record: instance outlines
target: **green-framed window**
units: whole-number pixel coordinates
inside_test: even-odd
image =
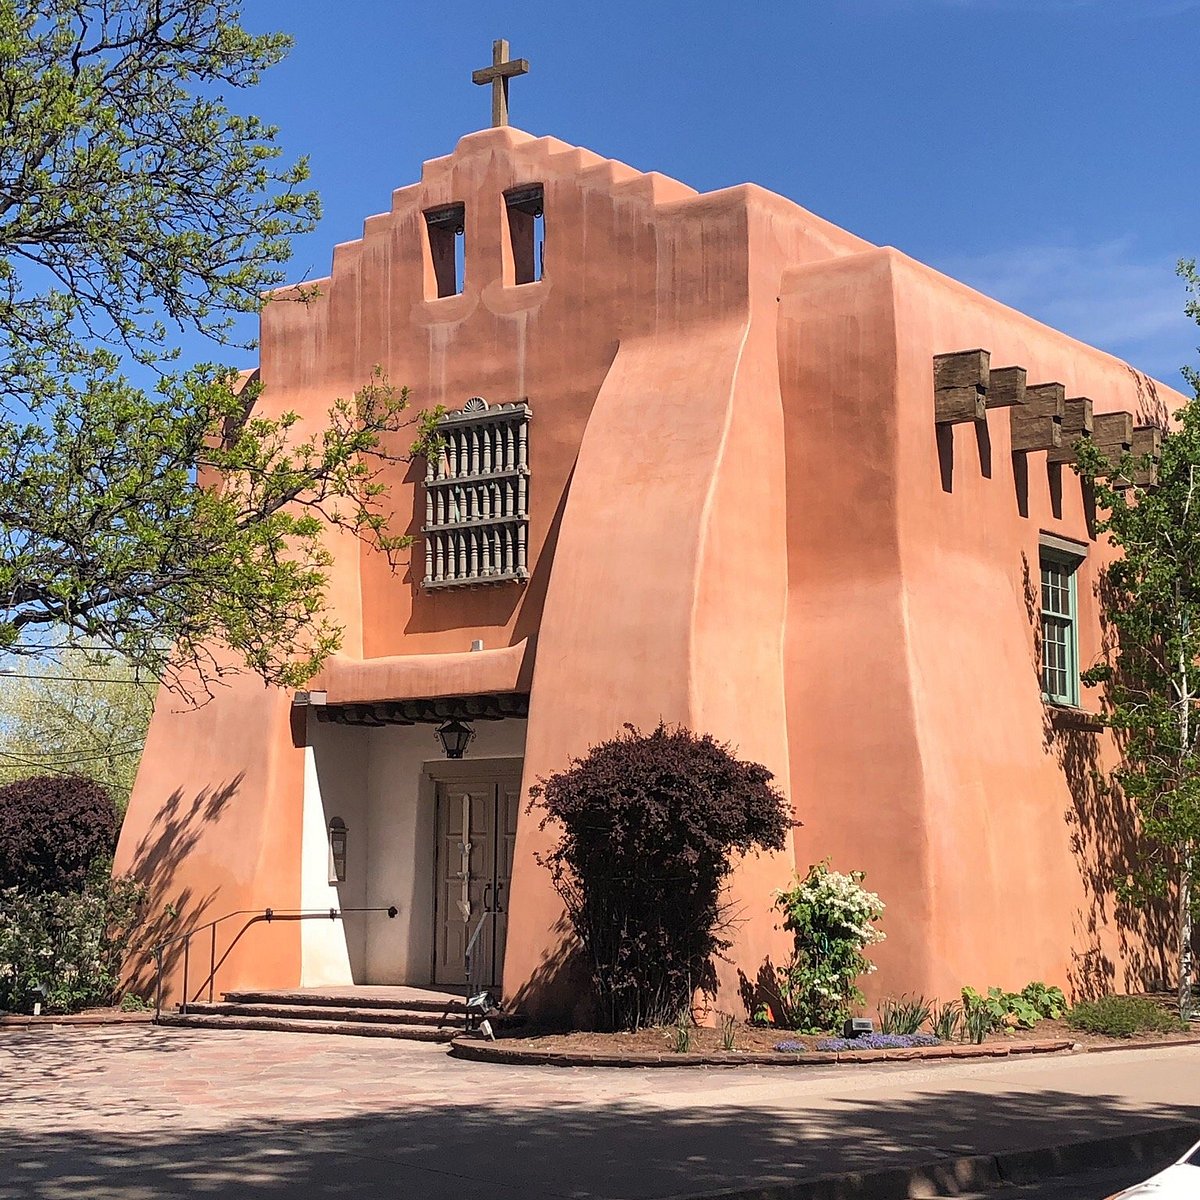
[[[1040,556],[1041,592],[1041,613],[1042,687],[1044,696],[1049,702],[1079,707],[1079,666],[1077,573],[1082,559],[1076,556],[1042,546]]]

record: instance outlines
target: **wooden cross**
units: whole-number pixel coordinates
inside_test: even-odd
[[[508,126],[508,78],[528,73],[530,64],[524,58],[508,61],[509,43],[505,38],[493,41],[493,59],[491,67],[473,71],[472,82],[478,85],[492,84],[492,127]]]

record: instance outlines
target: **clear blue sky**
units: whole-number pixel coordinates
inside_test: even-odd
[[[325,275],[334,243],[360,236],[363,217],[388,209],[391,189],[416,180],[422,160],[451,152],[459,136],[490,123],[490,92],[470,84],[470,70],[489,64],[492,38],[509,37],[513,56],[531,60],[531,74],[511,84],[512,124],[537,135],[552,135],[705,190],[754,181],[877,243],[889,244],[1174,383],[1182,363],[1196,364],[1200,330],[1182,314],[1185,296],[1173,264],[1200,253],[1200,218],[1195,171],[1200,0],[762,0],[758,3],[673,2],[539,3],[469,0],[454,4],[386,0],[246,0],[247,25],[292,32],[296,49],[243,104],[279,125],[289,155],[308,154],[326,212],[319,231],[298,243],[290,277]]]

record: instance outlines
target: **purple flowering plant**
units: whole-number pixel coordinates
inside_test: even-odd
[[[844,1051],[902,1049],[937,1046],[941,1044],[941,1039],[934,1035],[925,1033],[905,1034],[894,1034],[872,1033],[853,1038],[826,1038],[817,1042],[816,1047],[819,1051],[840,1052]]]

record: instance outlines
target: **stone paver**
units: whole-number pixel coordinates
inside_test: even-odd
[[[161,1197],[258,1200],[288,1196],[477,1200],[519,1197],[667,1197],[806,1178],[821,1174],[1102,1137],[1156,1124],[1200,1123],[1200,1047],[1049,1059],[874,1067],[657,1071],[507,1067],[450,1060],[441,1047],[366,1039],[136,1027],[49,1032],[15,1031],[0,1035],[0,1200],[140,1200]]]

